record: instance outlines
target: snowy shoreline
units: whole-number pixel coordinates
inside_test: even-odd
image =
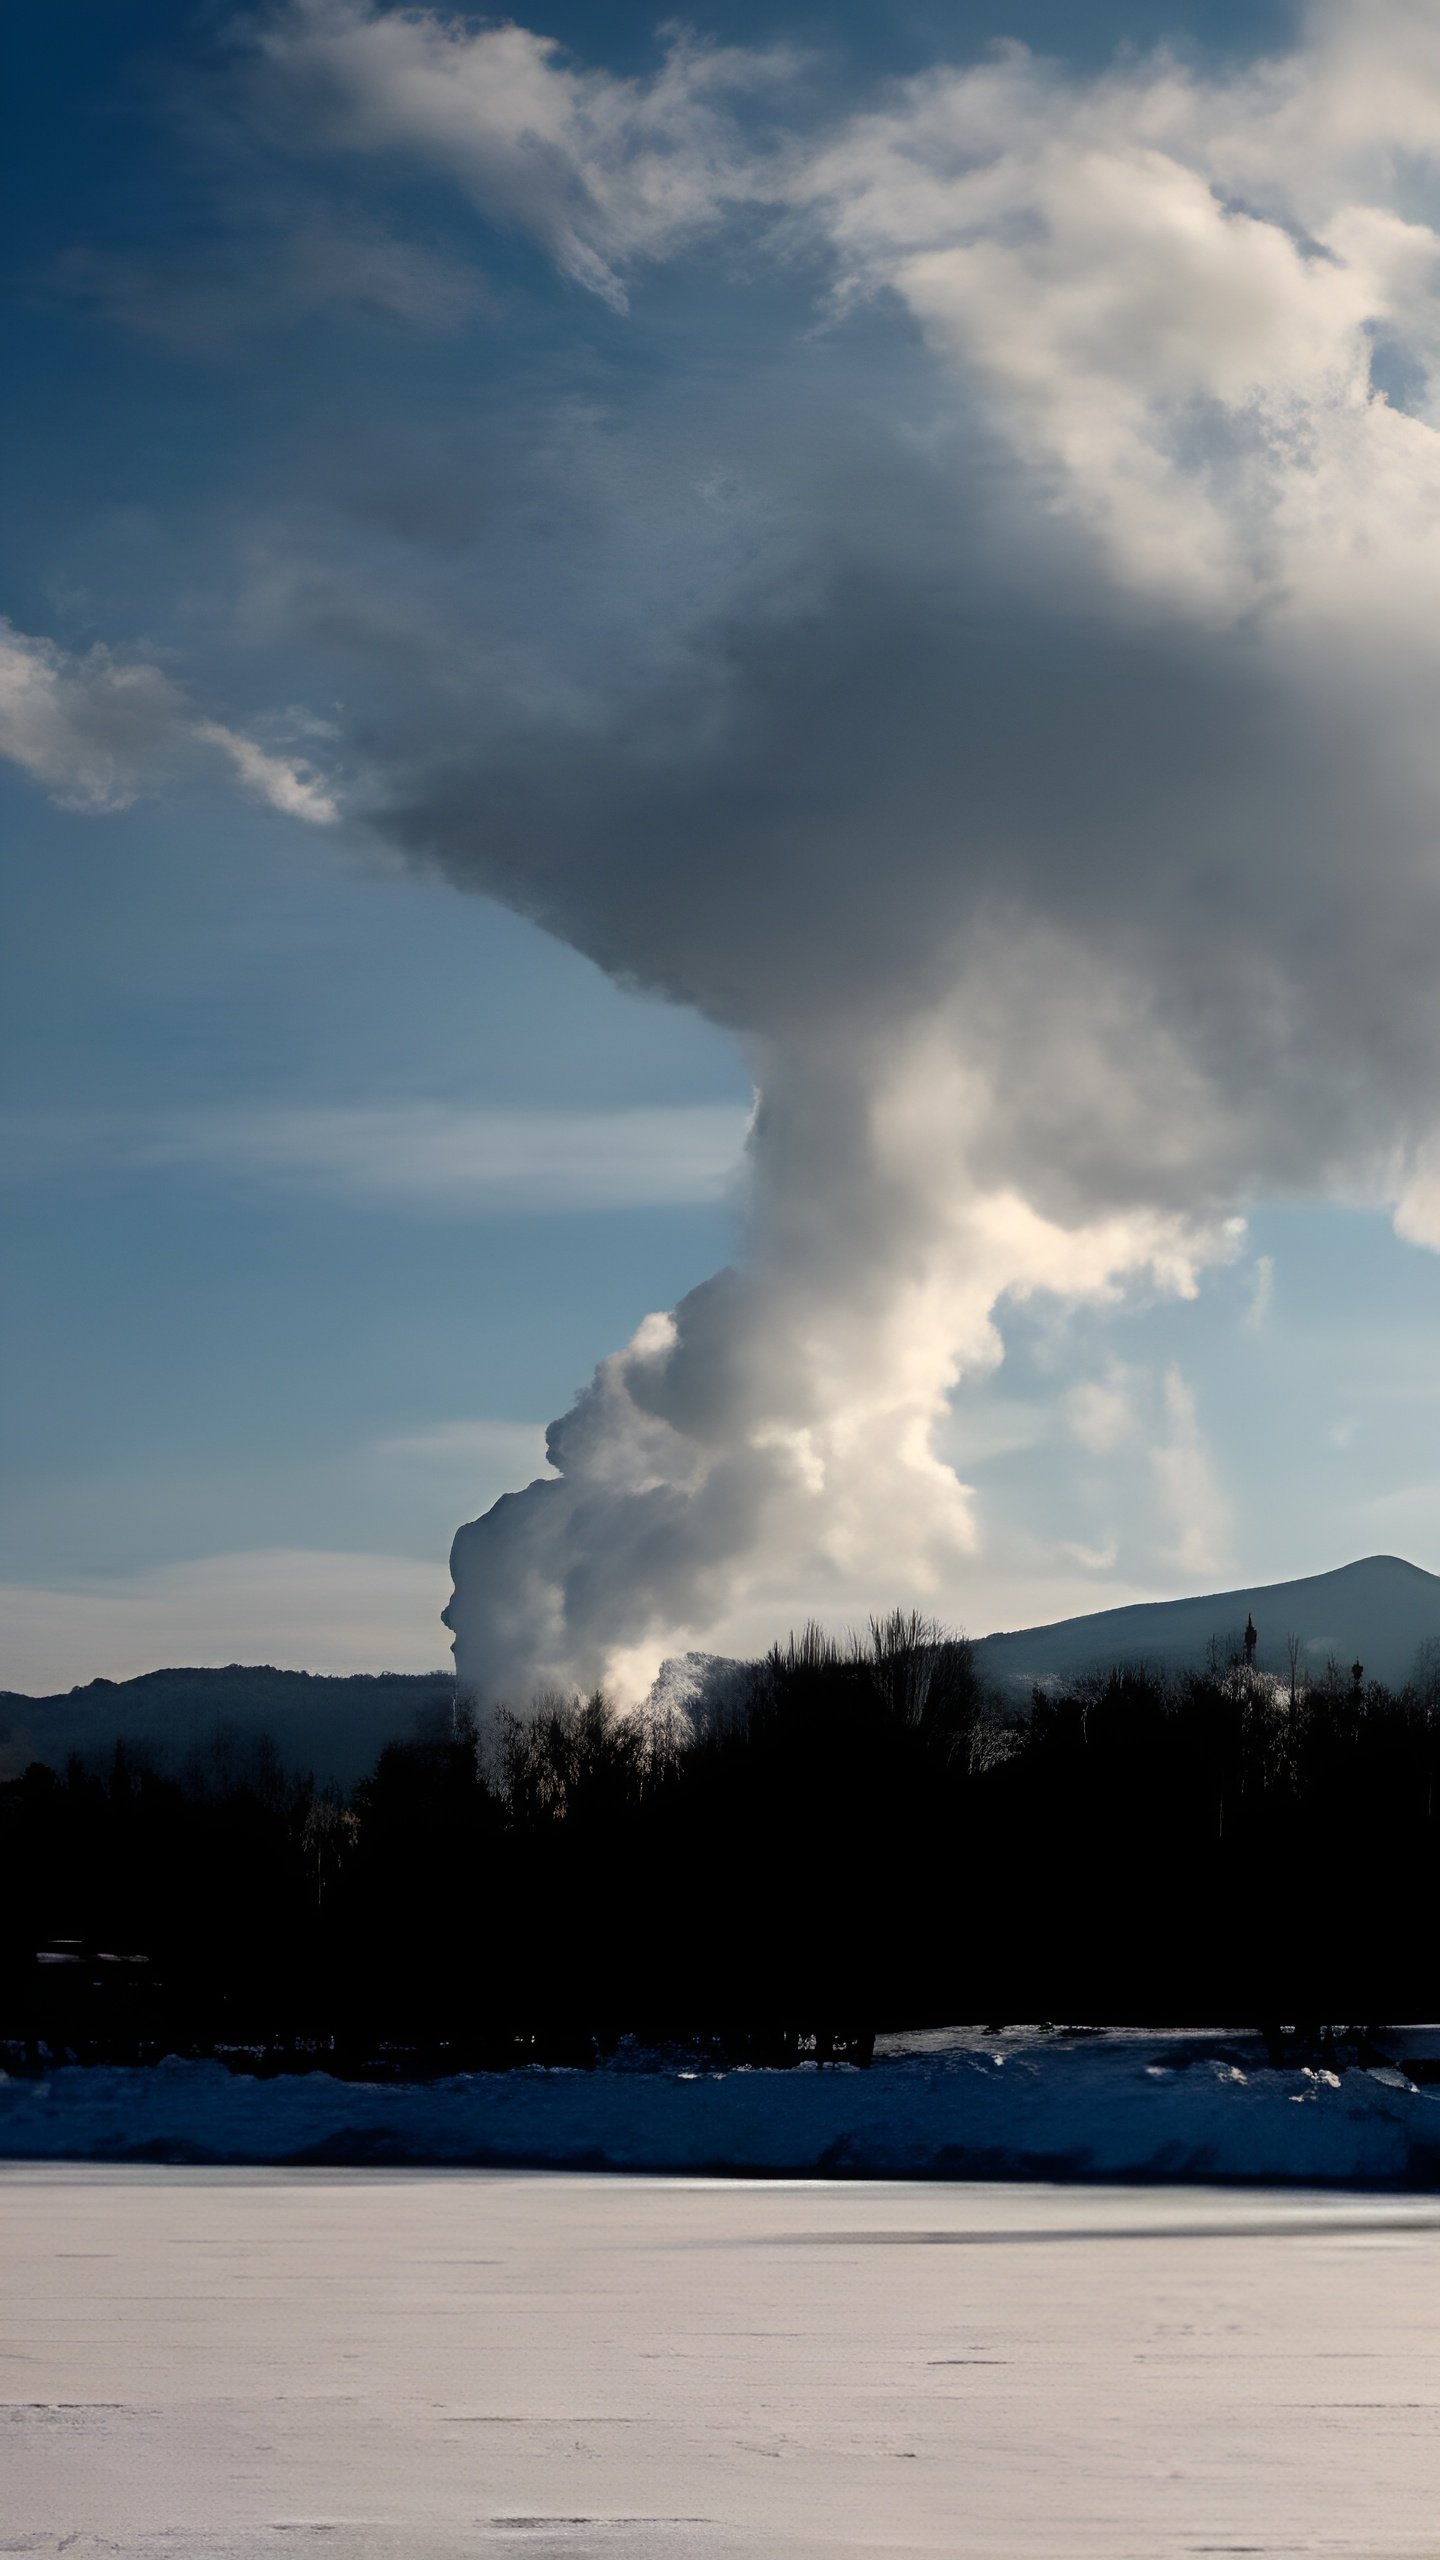
[[[1440,2085],[1417,2086],[1399,2069],[1274,2069],[1233,2036],[1117,2032],[1074,2038],[1035,2030],[953,2031],[890,2041],[872,2068],[694,2070],[669,2058],[649,2068],[531,2069],[398,2084],[347,2083],[321,2071],[258,2078],[210,2061],[168,2060],[148,2069],[68,2065],[39,2078],[0,2078],[0,2159],[217,2164],[525,2167],[753,2176],[1245,2183],[1440,2191]]]

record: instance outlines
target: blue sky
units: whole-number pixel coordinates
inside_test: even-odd
[[[294,132],[244,121],[230,7],[94,0],[81,12],[20,8],[8,33],[16,217],[7,232],[11,361],[1,429],[8,510],[0,611],[76,658],[100,645],[156,668],[196,719],[256,741],[273,764],[339,775],[340,822],[308,825],[182,749],[105,811],[72,807],[53,774],[0,767],[5,1193],[2,1562],[16,1649],[0,1680],[35,1690],[178,1658],[421,1668],[441,1659],[451,1531],[540,1467],[544,1429],[648,1312],[673,1307],[736,1251],[743,1216],[736,1178],[756,1055],[723,1024],[633,983],[350,813],[396,698],[417,732],[429,717],[406,618],[466,635],[455,684],[559,695],[628,653],[639,666],[679,595],[741,579],[754,546],[789,540],[773,490],[696,524],[682,498],[703,467],[751,492],[803,365],[840,400],[868,347],[857,410],[930,362],[884,312],[819,336],[808,252],[768,265],[752,239],[633,275],[624,312],[559,273],[543,242],[460,201],[431,167],[312,167]],[[1440,1257],[1397,1238],[1362,1186],[1295,1178],[1236,1196],[1247,1227],[1202,1261],[1191,1298],[1137,1279],[1104,1303],[1002,1294],[1003,1366],[965,1374],[941,1441],[978,1500],[979,1543],[934,1604],[975,1631],[1130,1596],[1315,1570],[1375,1549],[1440,1558],[1431,1353],[1440,1319]],[[699,23],[725,44],[810,48],[792,124],[835,123],[903,76],[1016,37],[1089,72],[1120,46],[1170,34],[1204,76],[1284,40],[1294,13],[1260,6],[1060,8],[717,6]],[[656,55],[651,11],[557,5],[531,21],[610,72],[650,74]],[[574,435],[577,498],[527,478],[532,443]],[[592,421],[615,415],[634,427],[641,467]],[[362,577],[377,604],[360,651],[355,597]],[[627,549],[605,508],[650,530]]]

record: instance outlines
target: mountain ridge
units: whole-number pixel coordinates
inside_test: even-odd
[[[1255,1622],[1257,1668],[1288,1673],[1288,1638],[1299,1638],[1301,1666],[1315,1675],[1332,1655],[1346,1666],[1359,1659],[1367,1674],[1398,1688],[1413,1676],[1421,1647],[1440,1640],[1440,1578],[1400,1557],[1380,1553],[1313,1575],[1160,1601],[1133,1603],[1024,1629],[997,1631],[975,1642],[976,1662],[986,1676],[1006,1689],[1070,1678],[1132,1662],[1171,1672],[1203,1664],[1211,1640],[1238,1651],[1247,1617]]]
[[[385,1744],[448,1720],[454,1697],[453,1675],[442,1669],[427,1673],[323,1674],[258,1664],[164,1667],[118,1683],[101,1677],[48,1697],[0,1691],[0,1776],[16,1776],[31,1760],[62,1768],[73,1753],[91,1763],[110,1756],[120,1739],[177,1774],[197,1754],[252,1747],[262,1734],[273,1735],[282,1764],[294,1773],[311,1773],[319,1784],[348,1788],[368,1773]]]
[[[259,1664],[163,1668],[121,1682],[100,1677],[50,1697],[0,1691],[0,1778],[17,1776],[31,1760],[62,1769],[73,1753],[93,1765],[109,1758],[120,1738],[177,1773],[198,1755],[252,1748],[262,1734],[272,1735],[285,1768],[346,1789],[368,1773],[385,1744],[446,1726],[455,1695],[451,1672],[324,1674]],[[1239,1649],[1247,1616],[1257,1625],[1256,1667],[1282,1675],[1289,1671],[1287,1639],[1297,1636],[1303,1668],[1317,1675],[1330,1656],[1398,1689],[1413,1677],[1425,1646],[1440,1648],[1440,1577],[1399,1557],[1382,1554],[1288,1581],[1130,1604],[1021,1629],[999,1630],[974,1642],[977,1667],[991,1687],[1010,1700],[1026,1700],[1032,1690],[1132,1663],[1169,1673],[1202,1666],[1212,1642],[1227,1656]],[[748,1666],[725,1657],[690,1653],[662,1665],[653,1696],[684,1707],[733,1696]]]

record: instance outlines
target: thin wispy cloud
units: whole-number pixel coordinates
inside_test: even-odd
[[[102,644],[77,654],[47,638],[22,633],[0,616],[0,753],[24,770],[63,807],[98,816],[125,808],[149,792],[220,761],[250,795],[283,814],[317,825],[333,825],[339,814],[337,801],[308,759],[273,751],[226,723],[198,716],[180,687],[159,667],[143,658],[125,658]]]
[[[1140,1426],[1134,1403],[1134,1379],[1116,1363],[1103,1378],[1078,1381],[1065,1397],[1065,1418],[1070,1433],[1083,1449],[1096,1456],[1110,1456],[1135,1437]]]
[[[290,334],[347,310],[426,336],[454,336],[490,309],[484,280],[465,260],[335,209],[258,190],[242,237],[217,254],[214,237],[167,242],[162,252],[121,254],[102,248],[71,249],[57,264],[52,283],[60,296],[188,359],[245,361],[275,335]]]
[[[398,1461],[429,1469],[453,1470],[468,1476],[497,1473],[502,1485],[541,1475],[546,1468],[544,1423],[479,1418],[442,1421],[374,1439],[365,1454],[388,1464]]]
[[[300,133],[306,156],[407,155],[441,170],[495,221],[533,236],[567,276],[621,312],[626,308],[625,270],[717,225],[726,209],[758,195],[754,153],[733,113],[738,103],[794,78],[801,64],[794,50],[713,46],[672,25],[657,73],[629,79],[579,65],[554,38],[513,23],[469,26],[428,11],[378,10],[340,0],[293,0],[258,24],[256,39],[257,90],[274,134],[291,142]]]
[[[593,1111],[410,1103],[365,1105],[224,1107],[163,1114],[15,1115],[0,1123],[0,1170],[13,1180],[97,1169],[192,1173],[292,1190],[319,1190],[356,1203],[418,1211],[480,1214],[623,1210],[706,1204],[723,1200],[742,1161],[748,1115],[734,1104],[619,1107]]]
[[[1263,1333],[1269,1321],[1274,1301],[1275,1267],[1274,1256],[1263,1254],[1256,1257],[1250,1296],[1242,1318],[1245,1330],[1256,1334]]]
[[[1199,1418],[1195,1393],[1174,1364],[1166,1369],[1163,1383],[1164,1435],[1151,1450],[1151,1468],[1157,1498],[1171,1531],[1168,1557],[1185,1575],[1220,1575],[1233,1567],[1232,1542],[1233,1514]]]
[[[65,1577],[47,1585],[13,1582],[0,1586],[6,1634],[5,1685],[38,1696],[95,1677],[129,1679],[165,1662],[190,1666],[263,1660],[282,1667],[340,1672],[432,1669],[446,1664],[446,1637],[438,1615],[444,1592],[443,1570],[435,1560],[385,1553],[273,1548],[222,1553],[124,1573]]]

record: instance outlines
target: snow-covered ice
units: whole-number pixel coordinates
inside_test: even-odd
[[[967,2560],[1174,2560],[1201,2552],[1433,2560],[1440,2372],[1440,2202],[1188,2189],[624,2179],[572,2174],[30,2166],[0,2171],[0,2550],[19,2560],[274,2560],[299,2553],[349,2560],[477,2560],[490,2553],[602,2560],[836,2560],[842,2554],[967,2555]]]

